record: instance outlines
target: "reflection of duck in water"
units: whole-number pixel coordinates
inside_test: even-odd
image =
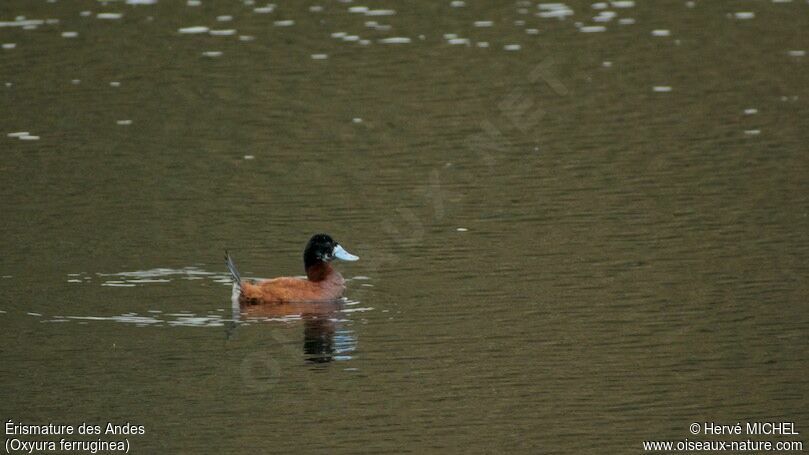
[[[329,236],[325,234],[317,234],[310,239],[305,248],[303,258],[307,278],[283,277],[255,282],[242,281],[239,273],[230,255],[226,252],[226,263],[239,292],[239,302],[243,305],[270,304],[284,304],[294,302],[332,301],[341,297],[345,289],[345,282],[343,278],[330,264],[331,260],[338,259],[348,261],[355,261],[360,258],[349,253]]]
[[[316,363],[324,363],[332,361],[335,350],[335,336],[337,324],[337,320],[332,317],[326,317],[310,316],[304,318],[304,340],[303,349],[308,361]]]
[[[345,320],[341,319],[341,311],[343,307],[343,300],[337,300],[322,302],[295,302],[267,305],[239,305],[238,293],[233,294],[233,322],[227,326],[226,335],[228,339],[232,339],[239,321],[242,317],[280,319],[292,317],[301,317],[304,327],[303,351],[308,362],[317,363],[326,363],[338,359],[350,358],[350,353],[356,348],[356,342],[352,330],[340,327]]]

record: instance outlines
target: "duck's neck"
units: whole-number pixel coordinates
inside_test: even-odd
[[[330,277],[334,273],[334,269],[332,268],[330,264],[320,261],[318,261],[306,267],[307,280],[315,282],[323,281]]]

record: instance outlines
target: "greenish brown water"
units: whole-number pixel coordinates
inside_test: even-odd
[[[377,2],[366,6],[392,14],[348,10],[362,3],[279,2],[271,13],[242,2],[127,4],[123,2],[34,2],[11,0],[0,9],[0,209],[2,213],[0,419],[31,423],[127,422],[145,426],[146,435],[130,437],[134,453],[401,453],[406,452],[639,453],[642,440],[698,439],[686,430],[691,422],[794,421],[803,435],[809,430],[809,343],[809,151],[808,3],[763,1],[619,3],[568,2],[572,14],[559,21],[536,3]],[[311,233],[327,231],[362,261],[337,265],[349,281],[345,306],[325,313],[242,319],[234,326],[222,252],[229,247],[246,276],[301,274],[301,251]],[[234,34],[180,33],[193,25]],[[28,139],[6,136],[28,131]]]

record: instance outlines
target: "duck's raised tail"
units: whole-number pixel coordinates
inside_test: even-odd
[[[230,273],[234,284],[241,290],[241,278],[238,270],[234,263],[232,258],[227,250],[225,252],[225,261],[228,269]]]

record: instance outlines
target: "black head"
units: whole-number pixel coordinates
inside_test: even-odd
[[[305,248],[304,253],[304,264],[306,269],[318,263],[326,263],[336,259],[351,261],[355,261],[359,259],[358,257],[350,254],[327,234],[316,234],[310,239]]]

